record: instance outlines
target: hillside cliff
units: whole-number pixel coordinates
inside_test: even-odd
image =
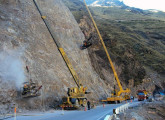
[[[97,24],[108,50],[119,76],[123,86],[127,85],[132,90],[132,94],[136,95],[136,90],[141,89],[147,89],[151,94],[157,85],[163,89],[165,64],[164,63],[165,57],[164,53],[165,49],[164,42],[164,29],[165,24],[164,19],[164,13],[160,12],[155,15],[155,13],[148,11],[144,11],[140,9],[136,9],[137,13],[132,11],[132,10],[136,8],[131,8],[131,10],[126,9],[128,8],[112,7],[89,7],[90,10]],[[75,0],[63,0],[64,2],[69,8],[72,12],[78,22],[81,29],[86,37],[86,40],[90,40],[93,44],[88,50],[92,63],[93,67],[100,76],[103,79],[112,86],[115,84],[117,85],[113,78],[113,74],[105,53],[94,28],[87,11],[83,2]]]
[[[4,0],[0,2],[0,59],[0,65],[2,66],[0,69],[0,101],[1,112],[5,110],[11,111],[14,104],[17,104],[18,108],[29,109],[40,109],[44,107],[48,108],[48,107],[61,101],[61,97],[67,94],[67,88],[76,86],[76,85],[57,48],[37,10],[32,0]],[[37,4],[38,3],[42,12],[46,15],[50,25],[69,58],[80,79],[84,86],[87,86],[92,94],[87,98],[97,100],[107,95],[110,91],[111,86],[107,85],[99,76],[94,70],[91,64],[87,49],[82,51],[79,48],[81,44],[85,38],[73,16],[67,7],[59,0],[43,0],[41,1],[37,0]],[[29,81],[30,79],[34,82],[39,84],[43,86],[41,90],[41,96],[27,99],[22,99],[19,95],[20,90],[23,82]],[[30,67],[29,68],[30,73],[27,73],[26,66]]]

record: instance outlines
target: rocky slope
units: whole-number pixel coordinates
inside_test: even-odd
[[[2,109],[0,110],[1,114],[6,108],[7,112],[11,111],[15,104],[17,104],[18,108],[27,109],[40,109],[44,107],[48,108],[50,106],[61,101],[61,97],[65,95],[68,87],[72,87],[76,86],[58,50],[38,12],[32,0],[2,0],[0,3],[0,63],[1,67],[0,70],[0,105]],[[97,100],[107,95],[110,91],[111,86],[106,84],[105,83],[94,70],[87,50],[80,51],[79,47],[85,38],[73,16],[67,7],[59,0],[43,0],[41,1],[37,0],[41,10],[46,16],[59,41],[66,52],[83,85],[88,87],[92,94],[87,98]],[[27,99],[22,99],[19,93],[23,82],[31,80],[43,86],[41,90],[41,96]],[[27,65],[29,68],[29,73],[25,70]]]

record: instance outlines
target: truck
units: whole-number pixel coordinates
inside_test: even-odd
[[[148,94],[146,90],[138,90],[137,93],[138,101],[145,101],[143,100],[148,99]]]

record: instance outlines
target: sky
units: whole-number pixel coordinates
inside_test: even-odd
[[[131,7],[133,7],[140,8],[145,10],[146,9],[155,9],[160,10],[165,12],[165,0],[119,0],[122,1],[127,5]]]

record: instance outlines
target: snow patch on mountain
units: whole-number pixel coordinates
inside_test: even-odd
[[[132,8],[135,9],[148,10],[151,12],[161,12],[159,11],[165,12],[164,7],[163,9],[161,3],[163,4],[165,2],[162,2],[162,0],[160,0],[160,2],[158,3],[156,3],[152,1],[149,3],[148,4],[147,0],[145,0],[143,3],[142,0],[137,1],[135,0],[134,1],[130,0],[89,0],[87,1],[86,1],[88,6],[104,7],[126,7],[132,9]]]
[[[99,0],[93,1],[95,0],[90,0],[86,3],[90,6],[97,6],[106,7],[104,6],[109,7],[115,6],[118,7],[124,6],[124,3],[122,1],[118,0]]]
[[[96,1],[91,4],[89,5],[92,6],[102,6],[97,3],[100,1]]]

